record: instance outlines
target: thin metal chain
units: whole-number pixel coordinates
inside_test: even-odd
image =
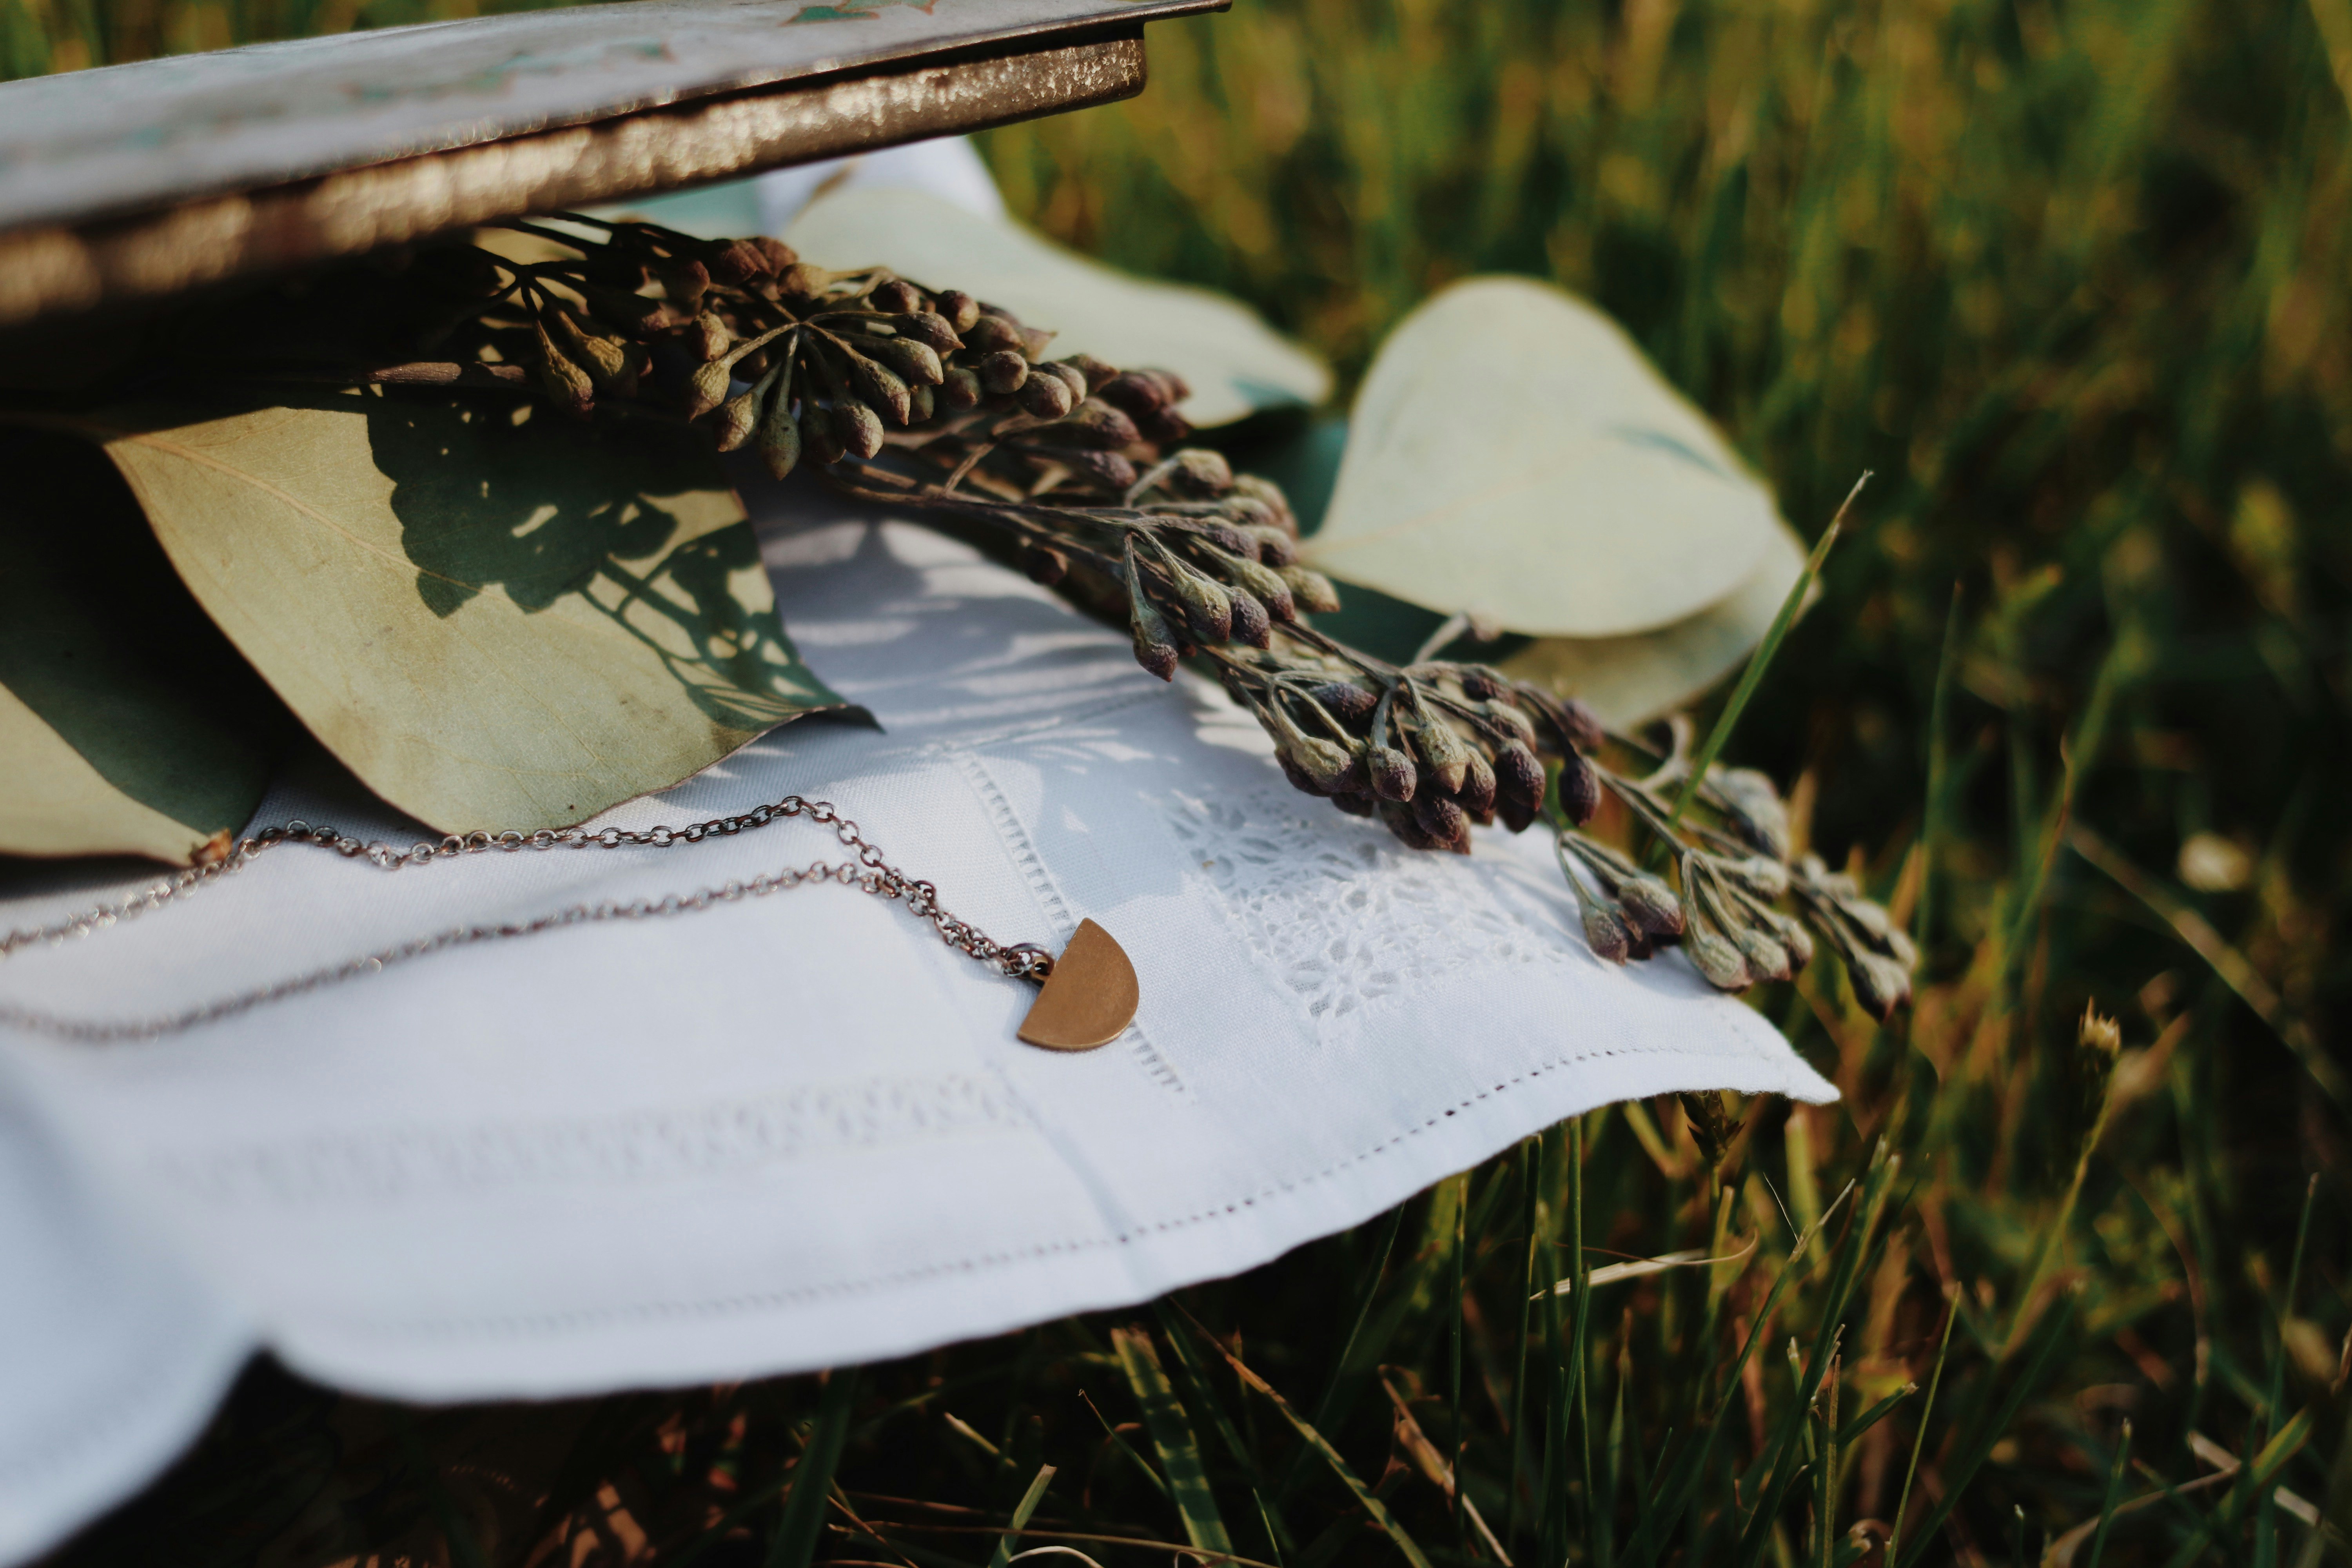
[[[480,853],[571,848],[668,847],[761,827],[779,819],[802,816],[833,828],[837,841],[856,851],[855,861],[822,862],[659,898],[581,903],[535,919],[458,927],[179,1012],[141,1019],[97,1022],[65,1018],[0,1002],[0,1025],[89,1043],[149,1039],[234,1016],[271,1002],[304,994],[447,949],[575,925],[687,913],[827,880],[908,904],[908,911],[929,921],[946,944],[1010,977],[1041,981],[1053,970],[1052,954],[1032,943],[1002,944],[941,908],[934,884],[905,876],[830,803],[790,795],[742,814],[673,828],[483,832],[416,842],[404,851],[382,842],[366,842],[299,819],[242,837],[222,858],[176,873],[121,900],[44,926],[0,934],[0,960],[29,947],[59,945],[149,913],[247,868],[266,850],[285,843],[317,846],[391,871]]]

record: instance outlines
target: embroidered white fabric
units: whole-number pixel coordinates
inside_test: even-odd
[[[885,727],[808,720],[666,795],[609,814],[621,826],[701,819],[794,792],[834,800],[894,858],[999,940],[1063,943],[1090,916],[1127,945],[1142,980],[1137,1027],[1096,1054],[1046,1054],[1013,1037],[1032,992],[957,955],[898,906],[828,885],[664,920],[573,929],[447,952],[153,1043],[97,1047],[0,1033],[0,1558],[24,1557],[152,1473],[199,1425],[244,1356],[261,1347],[328,1384],[419,1400],[527,1396],[749,1376],[898,1354],[1236,1272],[1351,1223],[1565,1115],[1622,1097],[1705,1087],[1827,1098],[1832,1092],[1753,1011],[1706,992],[1677,957],[1618,971],[1591,958],[1544,845],[1483,832],[1475,858],[1424,855],[1286,789],[1255,724],[1205,681],[1160,685],[1134,667],[1123,637],[945,537],[800,489],[762,500],[767,555],[786,618],[815,668]],[[186,1005],[458,923],[716,883],[840,853],[824,829],[790,822],[666,850],[497,853],[388,875],[320,851],[288,847],[178,906],[0,967],[8,999],[76,1016],[130,1016]],[[327,773],[287,784],[264,808],[404,843],[419,832]],[[62,870],[0,904],[11,927],[53,917],[110,889]]]

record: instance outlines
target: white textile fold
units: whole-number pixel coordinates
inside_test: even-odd
[[[1481,832],[1475,858],[1421,854],[1285,786],[1257,727],[1205,682],[1157,683],[1134,667],[1125,638],[955,542],[803,489],[755,500],[783,615],[814,668],[883,723],[796,722],[677,789],[609,814],[619,826],[700,820],[795,793],[831,800],[954,911],[1001,940],[1061,944],[1090,916],[1125,944],[1140,973],[1142,1012],[1127,1037],[1090,1055],[1044,1053],[1013,1037],[1033,993],[951,951],[901,906],[826,884],[665,919],[576,927],[449,952],[149,1044],[90,1047],[0,1032],[0,1561],[27,1555],[146,1476],[199,1426],[243,1353],[264,1346],[309,1376],[357,1391],[427,1400],[556,1394],[758,1375],[898,1354],[1230,1274],[1368,1216],[1563,1116],[1624,1097],[1709,1087],[1826,1099],[1833,1093],[1754,1012],[1701,985],[1678,956],[1616,970],[1591,958],[1541,837]],[[496,853],[390,874],[314,849],[283,847],[181,905],[0,967],[10,1001],[84,1018],[167,1012],[456,925],[715,884],[843,853],[824,830],[800,819],[675,848]],[[404,844],[418,831],[330,777],[286,784],[264,809]],[[105,890],[67,874],[0,907],[8,927],[55,917]]]

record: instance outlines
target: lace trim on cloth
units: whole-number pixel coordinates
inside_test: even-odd
[[[877,1078],[794,1088],[773,1095],[587,1120],[486,1123],[449,1130],[415,1129],[252,1145],[159,1163],[163,1175],[213,1202],[298,1204],[384,1201],[428,1191],[475,1191],[528,1184],[642,1183],[694,1177],[915,1141],[1030,1126],[1030,1118],[1002,1086],[980,1077],[948,1075],[934,1079]]]

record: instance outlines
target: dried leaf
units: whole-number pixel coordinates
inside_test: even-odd
[[[1804,565],[1806,552],[1792,530],[1778,526],[1760,564],[1727,598],[1681,621],[1655,630],[1612,637],[1538,639],[1503,662],[1508,674],[1581,699],[1608,723],[1622,729],[1685,705],[1738,667],[1758,645]]]
[[[1417,310],[1382,345],[1360,395],[1330,509],[1304,554],[1316,568],[1446,614],[1468,612],[1537,637],[1618,637],[1675,625],[1732,596],[1759,571],[1778,533],[1773,500],[1706,419],[1659,376],[1613,321],[1560,290],[1525,280],[1490,277],[1454,285]]]
[[[130,852],[181,865],[218,847],[248,820],[266,788],[270,733],[283,712],[179,586],[122,482],[88,443],[46,432],[0,431],[0,469],[10,476],[0,507],[0,852],[47,856]]]
[[[778,723],[840,702],[801,665],[782,633],[752,532],[707,448],[660,426],[594,428],[490,405],[331,394],[307,405],[216,415],[191,408],[122,408],[83,421],[128,479],[171,560],[200,605],[323,743],[383,798],[445,832],[563,826],[694,773]]]
[[[1134,278],[1085,258],[1007,221],[992,222],[928,193],[906,188],[852,186],[816,199],[792,223],[783,238],[814,264],[839,268],[883,265],[929,288],[962,289],[1055,333],[1047,353],[1055,358],[1085,352],[1115,365],[1172,370],[1193,389],[1181,411],[1194,426],[1214,427],[1271,407],[1319,405],[1330,392],[1330,374],[1318,360],[1278,336],[1240,303],[1206,290]]]

